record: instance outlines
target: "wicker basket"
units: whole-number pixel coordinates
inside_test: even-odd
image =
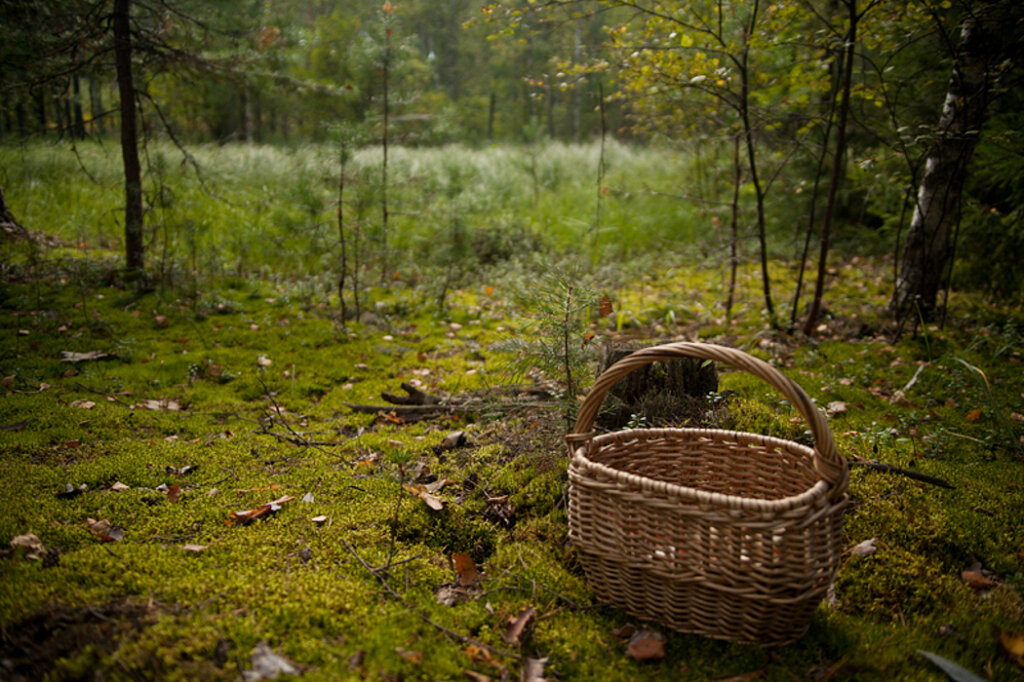
[[[839,455],[824,416],[797,384],[764,362],[735,349],[703,343],[674,343],[642,349],[624,358],[601,375],[582,404],[574,432],[567,437],[572,457],[569,473],[569,535],[579,551],[589,584],[601,601],[622,608],[637,618],[656,621],[679,631],[739,642],[777,646],[800,638],[834,577],[841,551],[840,536],[848,479],[847,461]],[[692,428],[636,429],[597,435],[591,430],[606,391],[622,376],[649,363],[683,356],[723,362],[753,374],[779,390],[807,420],[815,440],[814,449],[789,441],[750,433]]]

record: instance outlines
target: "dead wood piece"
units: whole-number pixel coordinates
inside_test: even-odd
[[[953,485],[943,479],[936,477],[872,460],[857,459],[848,463],[851,467],[856,466],[860,466],[871,469],[905,476],[914,480],[927,483],[948,489],[955,489]]]
[[[386,401],[395,405],[414,405],[418,406],[439,405],[442,401],[440,397],[424,392],[406,382],[400,383],[400,387],[409,395],[405,396],[400,396],[385,392],[381,392],[381,397]]]

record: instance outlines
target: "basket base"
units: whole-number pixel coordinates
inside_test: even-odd
[[[805,634],[822,595],[818,593],[798,600],[782,600],[767,594],[731,593],[700,579],[673,580],[605,557],[582,552],[580,556],[589,584],[599,601],[622,609],[634,617],[660,623],[676,631],[739,643],[766,646],[778,646],[794,642]]]

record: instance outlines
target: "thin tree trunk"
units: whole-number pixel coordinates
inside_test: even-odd
[[[135,94],[132,72],[132,48],[130,22],[130,0],[114,0],[113,23],[116,68],[120,99],[121,129],[121,143],[125,182],[125,243],[126,269],[131,272],[141,273],[144,267],[143,214],[141,170],[138,152]]]
[[[775,318],[768,267],[766,236],[766,222],[764,210],[764,192],[760,184],[749,111],[749,69],[748,65],[749,45],[756,22],[759,2],[754,1],[740,61],[740,69],[741,89],[739,106],[752,183],[755,189],[757,226],[760,252],[763,291],[766,309],[773,326],[775,326]]]
[[[733,193],[731,205],[730,232],[730,275],[725,309],[727,324],[731,323],[731,313],[734,301],[738,264],[738,235],[739,201],[740,188],[742,180],[742,168],[740,160],[740,139],[737,135],[734,139],[733,150],[733,166],[734,172]]]
[[[339,171],[337,209],[337,221],[341,254],[340,272],[338,287],[342,325],[345,326],[346,316],[346,298],[345,289],[348,266],[347,241],[344,220],[344,203],[345,173],[348,151],[343,140],[339,154]]]
[[[962,190],[967,174],[967,168],[986,118],[989,60],[995,56],[996,33],[979,14],[968,15],[961,28],[960,55],[954,65],[938,127],[938,136],[928,153],[901,261],[899,274],[890,304],[890,311],[901,324],[911,318],[933,319],[936,313],[938,295],[948,281],[949,264],[953,256],[953,232],[959,220]],[[991,6],[982,6],[981,13],[985,12]]]
[[[102,116],[102,95],[100,85],[95,77],[89,77],[89,90],[90,110],[91,124],[92,132],[103,135],[105,131]]]
[[[386,29],[383,71],[383,127],[381,140],[382,148],[381,187],[381,211],[382,231],[381,242],[382,251],[381,280],[383,286],[387,284],[389,274],[388,241],[388,162],[389,120],[389,77],[391,54],[390,35],[392,29]]]
[[[823,221],[816,283],[814,296],[803,330],[808,336],[813,332],[819,316],[827,273],[827,257],[838,189],[844,175],[843,166],[845,160],[846,132],[852,82],[854,47],[857,36],[856,30],[859,17],[856,8],[856,0],[847,0],[849,26],[844,45],[842,94],[838,115],[836,144]]]
[[[85,139],[85,128],[81,96],[80,78],[76,73],[72,78],[73,106],[72,136],[78,139]]]
[[[834,59],[834,74],[833,85],[830,89],[829,98],[829,108],[821,151],[817,161],[812,190],[807,227],[800,259],[800,265],[791,309],[790,322],[790,329],[795,328],[799,309],[799,303],[814,225],[816,220],[816,210],[822,172],[828,153],[828,148],[836,112],[836,99],[842,78],[838,75],[843,72],[843,53],[839,52],[838,58]]]

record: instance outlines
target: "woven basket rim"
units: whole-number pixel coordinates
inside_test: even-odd
[[[592,460],[585,455],[589,443],[596,447],[609,442],[628,440],[632,437],[645,438],[667,436],[708,437],[718,440],[746,440],[791,450],[795,449],[813,461],[815,450],[794,441],[754,433],[716,429],[692,428],[659,428],[655,429],[627,429],[597,436],[577,448],[574,452],[572,463],[574,467],[580,466],[608,477],[624,485],[637,488],[646,493],[652,493],[678,500],[734,510],[761,512],[782,512],[808,505],[828,496],[832,486],[822,478],[802,493],[774,499],[739,496],[707,491],[657,480],[649,477],[623,471]]]

